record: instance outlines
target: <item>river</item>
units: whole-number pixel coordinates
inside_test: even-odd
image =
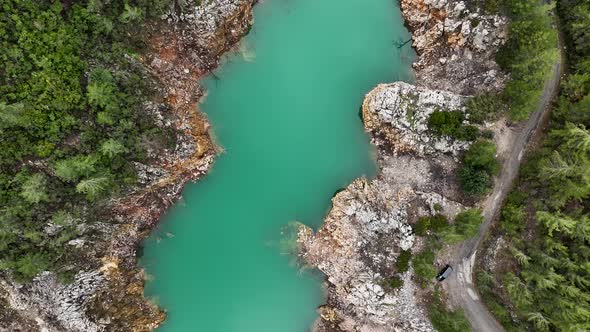
[[[182,201],[173,208],[146,242],[142,263],[151,277],[145,293],[168,312],[168,318],[158,332],[306,332],[317,317],[316,308],[324,300],[321,288],[322,277],[318,271],[301,270],[287,252],[290,244],[283,227],[296,220],[317,228],[330,207],[330,199],[337,190],[361,175],[373,176],[375,172],[372,150],[358,114],[364,94],[378,83],[409,79],[413,54],[409,44],[400,49],[395,44],[409,39],[396,0],[266,0],[255,7],[255,23],[248,36],[244,38],[239,51],[228,55],[216,73],[203,81],[209,93],[201,107],[210,119],[217,142],[225,151],[217,159],[211,172],[201,180],[184,188]]]

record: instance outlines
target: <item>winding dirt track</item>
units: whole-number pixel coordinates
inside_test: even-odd
[[[476,253],[484,237],[497,217],[498,213],[518,174],[522,158],[532,137],[542,131],[542,125],[548,118],[551,108],[551,103],[557,95],[565,57],[561,41],[558,46],[560,50],[558,59],[553,67],[553,74],[545,83],[544,90],[536,111],[530,117],[522,126],[520,132],[513,143],[511,151],[502,166],[501,174],[495,182],[492,193],[482,204],[484,220],[476,236],[457,247],[453,253],[450,263],[456,271],[443,285],[453,305],[462,308],[474,331],[488,332],[505,331],[488,310],[482,301],[473,283],[472,269],[474,264]]]

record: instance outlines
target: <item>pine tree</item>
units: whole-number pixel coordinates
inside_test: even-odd
[[[536,329],[540,331],[549,331],[550,324],[549,322],[541,312],[534,312],[527,314],[527,321],[532,322]]]
[[[110,180],[108,177],[104,176],[102,177],[96,177],[83,180],[78,183],[76,187],[76,192],[85,194],[90,201],[95,199],[108,188]]]
[[[49,197],[47,193],[47,182],[46,178],[43,174],[37,173],[28,178],[22,185],[21,196],[28,202],[34,204],[40,203],[42,201],[48,201]]]
[[[553,130],[551,134],[554,138],[559,139],[562,145],[560,148],[560,150],[568,151],[575,156],[580,156],[589,152],[590,152],[590,131],[586,130],[585,126],[582,124],[576,125],[569,122],[565,124],[565,129]]]
[[[548,236],[552,237],[555,231],[566,234],[571,235],[576,226],[577,220],[564,216],[560,214],[555,215],[548,212],[542,211],[538,211],[536,215],[537,220],[539,221],[546,227]]]
[[[113,139],[108,139],[101,144],[100,150],[102,154],[109,157],[110,158],[112,158],[127,151],[127,150],[124,145],[117,140]]]

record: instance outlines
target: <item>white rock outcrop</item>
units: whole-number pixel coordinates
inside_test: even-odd
[[[332,199],[333,206],[322,227],[315,233],[302,225],[299,236],[302,260],[326,273],[328,288],[328,304],[330,315],[322,315],[322,324],[332,324],[342,331],[434,331],[424,309],[417,300],[419,290],[412,279],[412,270],[401,274],[395,271],[395,263],[402,250],[412,250],[416,239],[411,226],[420,216],[439,213],[452,217],[464,207],[457,202],[458,192],[452,181],[446,181],[458,166],[455,157],[471,143],[456,141],[449,137],[438,137],[429,132],[426,119],[436,110],[445,111],[463,111],[465,98],[452,93],[427,89],[400,82],[380,85],[366,96],[362,109],[364,122],[372,137],[372,142],[378,146],[380,175],[373,180],[357,179]],[[399,289],[389,287],[389,280],[396,275],[405,282]]]
[[[402,13],[407,24],[412,31],[413,45],[419,55],[418,61],[414,63],[418,84],[429,87],[466,95],[489,91],[499,91],[503,86],[507,78],[494,60],[497,49],[507,41],[507,19],[501,16],[482,13],[475,5],[467,6],[466,1],[448,0],[401,0]]]
[[[419,87],[402,82],[397,82],[390,84],[381,84],[367,95],[363,104],[363,117],[366,128],[376,136],[382,133],[393,147],[395,152],[412,152],[421,156],[442,153],[449,153],[455,156],[468,147],[468,142],[454,140],[450,137],[433,135],[428,129],[428,118],[434,111],[457,111],[464,112],[465,108],[463,104],[467,98],[448,92]],[[380,142],[376,139],[375,143],[378,147]]]

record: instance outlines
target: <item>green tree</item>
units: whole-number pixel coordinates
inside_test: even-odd
[[[583,124],[576,125],[570,122],[567,122],[564,129],[554,130],[550,132],[554,139],[558,139],[564,148],[571,152],[575,156],[579,158],[587,158],[587,155],[590,151],[590,131],[587,130]]]
[[[108,139],[101,144],[100,150],[102,154],[109,157],[110,158],[112,158],[118,155],[125,153],[127,150],[124,145],[120,142],[114,139]]]
[[[489,173],[484,170],[479,170],[469,166],[465,165],[460,169],[459,174],[459,181],[462,191],[469,195],[474,196],[480,196],[488,192],[490,188],[492,183],[492,179],[489,174]]]
[[[17,103],[9,105],[4,102],[0,102],[0,129],[9,127],[14,126],[23,126],[27,123],[24,118],[24,104],[21,103]]]
[[[434,279],[437,273],[436,269],[433,264],[434,264],[434,260],[435,256],[431,250],[426,250],[416,255],[412,261],[413,268],[416,275],[424,280],[429,280]]]
[[[463,310],[458,310],[452,311],[447,309],[440,299],[440,293],[437,287],[433,295],[433,301],[428,307],[428,315],[435,329],[440,332],[467,332],[471,330],[470,325],[465,316]]]
[[[39,273],[47,269],[51,263],[49,258],[46,254],[38,252],[30,252],[19,258],[15,263],[15,269],[18,273],[19,279],[24,280],[29,280],[36,276]]]
[[[463,239],[467,239],[472,237],[477,234],[480,226],[483,221],[483,217],[481,214],[481,210],[473,208],[462,211],[458,214],[455,219],[455,224],[456,233],[461,235]]]
[[[396,260],[395,267],[396,272],[401,273],[408,271],[409,267],[409,265],[412,255],[410,250],[403,250],[397,258]]]
[[[487,140],[479,140],[471,145],[469,149],[465,154],[462,167],[459,172],[459,180],[462,190],[467,194],[475,196],[479,196],[487,192],[491,186],[492,182],[492,176],[496,174],[499,170],[499,164],[496,158],[496,148],[494,142]]]
[[[80,155],[70,158],[61,160],[56,162],[53,169],[57,177],[64,181],[72,182],[77,180],[81,177],[85,176],[86,177],[92,175],[96,170],[96,166],[97,160],[92,156],[86,156]]]
[[[120,15],[119,20],[124,23],[129,23],[136,22],[142,20],[143,16],[143,12],[140,8],[132,6],[131,6],[127,3],[125,3],[124,10],[122,14]]]
[[[553,232],[557,232],[569,235],[571,235],[576,226],[577,220],[563,216],[559,214],[555,215],[544,211],[538,211],[536,215],[537,220],[543,224],[546,228],[548,237],[553,237]]]
[[[489,174],[496,174],[499,170],[499,164],[496,158],[496,148],[495,144],[491,141],[487,140],[477,140],[469,149],[465,155],[464,159],[464,163],[476,169],[486,170]]]
[[[532,312],[527,315],[527,320],[533,323],[533,324],[538,331],[549,331],[550,323],[544,315],[540,312]]]
[[[100,177],[96,177],[83,180],[79,182],[76,186],[76,191],[79,193],[85,194],[89,200],[93,200],[97,198],[101,194],[108,189],[110,183],[110,179],[104,175]]]
[[[48,201],[49,197],[47,191],[47,180],[45,176],[40,173],[36,173],[28,178],[22,185],[22,189],[20,194],[27,202],[35,204],[39,203],[43,201]]]

